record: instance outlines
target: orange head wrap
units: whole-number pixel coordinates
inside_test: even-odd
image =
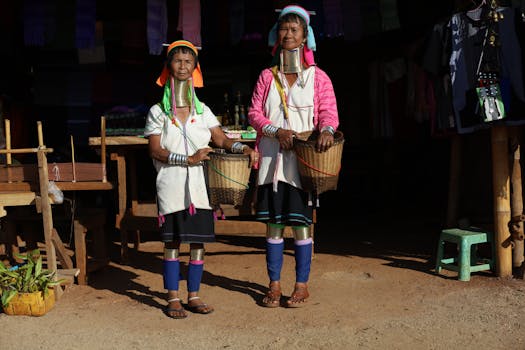
[[[185,40],[179,40],[172,43],[168,46],[167,53],[167,57],[171,50],[175,48],[180,46],[184,46],[190,48],[194,52],[196,56],[198,56],[198,52],[196,47],[190,42]],[[194,87],[203,87],[203,79],[201,70],[199,62],[194,70],[192,74],[193,83]],[[160,87],[164,86],[169,76],[169,69],[165,66],[162,71],[156,82]]]

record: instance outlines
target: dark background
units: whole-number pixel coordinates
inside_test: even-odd
[[[323,18],[320,13],[311,17],[318,47],[315,57],[318,65],[331,77],[336,94],[340,119],[340,129],[346,137],[338,190],[321,194],[319,215],[332,219],[361,218],[365,220],[422,219],[441,225],[446,211],[449,171],[450,137],[432,137],[428,121],[417,121],[406,108],[407,75],[387,85],[389,101],[388,109],[392,122],[392,133],[388,136],[376,135],[370,117],[380,104],[369,97],[369,64],[375,62],[383,63],[398,59],[417,62],[424,48],[426,36],[436,22],[448,17],[458,10],[472,5],[470,1],[418,1],[398,0],[396,4],[400,28],[393,30],[372,30],[354,41],[344,37],[326,37],[320,29]],[[160,100],[162,89],[154,85],[163,65],[164,55],[156,56],[148,54],[146,39],[146,1],[97,1],[97,19],[104,27],[103,45],[105,53],[105,63],[79,64],[78,51],[74,46],[74,17],[70,17],[74,1],[56,0],[56,35],[43,47],[26,47],[23,38],[23,1],[3,0],[0,7],[0,78],[0,92],[3,102],[3,117],[11,119],[13,147],[25,147],[36,144],[35,120],[43,121],[46,144],[56,150],[50,157],[68,160],[69,135],[75,135],[77,161],[94,158],[95,154],[87,145],[88,136],[98,136],[100,116],[115,106],[150,106]],[[266,43],[268,31],[276,19],[275,8],[283,8],[289,1],[252,1],[202,0],[202,47],[200,55],[205,87],[197,91],[200,98],[218,115],[223,111],[223,93],[229,93],[231,102],[239,90],[243,103],[248,106],[252,89],[260,71],[269,64],[271,57]],[[461,184],[461,216],[490,217],[492,212],[490,152],[490,134],[487,130],[463,137],[465,143]],[[230,39],[229,24],[239,2],[245,7],[244,36],[235,42]],[[169,43],[182,37],[177,31],[178,1],[170,1],[168,5],[168,39]],[[322,9],[322,1],[297,1],[309,9]],[[147,184],[153,170],[145,156],[146,166],[140,167]],[[362,6],[378,6],[378,1],[361,1]],[[378,24],[370,22],[362,25],[373,26]]]

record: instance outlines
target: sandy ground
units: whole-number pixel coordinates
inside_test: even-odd
[[[218,235],[218,242],[207,246],[206,264],[201,291],[202,298],[215,307],[215,312],[209,315],[192,314],[185,320],[168,319],[162,312],[165,298],[161,275],[161,244],[152,239],[143,243],[128,265],[121,265],[116,258],[105,268],[91,274],[88,286],[70,285],[52,310],[42,317],[8,316],[0,313],[0,348],[67,349],[392,349],[525,349],[525,285],[523,279],[501,279],[487,272],[474,273],[470,282],[456,281],[453,271],[437,277],[433,272],[435,241],[438,230],[431,225],[389,222],[385,229],[372,231],[366,222],[342,229],[337,225],[317,225],[315,252],[309,286],[311,297],[306,307],[298,309],[277,308],[269,309],[259,305],[268,283],[265,269],[264,240],[262,235]],[[294,266],[291,241],[288,237],[282,283],[285,292],[288,296],[293,288]],[[187,262],[188,252],[186,246],[182,251],[182,260]],[[112,254],[118,257],[118,246],[115,242]],[[397,224],[400,235],[390,232]]]

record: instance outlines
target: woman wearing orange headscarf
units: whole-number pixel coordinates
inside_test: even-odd
[[[166,315],[172,318],[186,318],[187,314],[179,295],[180,264],[179,259],[179,248],[181,243],[190,243],[190,256],[187,279],[188,297],[187,308],[192,312],[206,314],[212,312],[213,308],[202,301],[198,295],[203,272],[204,254],[204,243],[215,242],[213,212],[209,202],[203,161],[210,159],[208,155],[213,149],[208,146],[211,140],[215,145],[235,153],[242,153],[250,156],[251,165],[256,163],[258,155],[252,148],[227,138],[217,119],[208,106],[201,102],[195,94],[195,88],[203,86],[202,74],[198,60],[198,51],[192,43],[184,40],[177,40],[168,47],[166,64],[156,83],[164,88],[163,100],[151,107],[146,122],[145,135],[149,140],[149,152],[157,172],[156,185],[160,232],[164,247],[163,275],[164,285],[168,292],[168,305],[165,311]]]

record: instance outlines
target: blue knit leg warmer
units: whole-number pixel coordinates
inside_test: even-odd
[[[178,259],[174,260],[163,260],[163,272],[164,288],[168,290],[179,290],[180,267],[180,263]]]
[[[301,283],[306,283],[309,278],[310,269],[311,265],[312,249],[312,239],[311,238],[299,241],[295,241],[294,249],[295,251],[296,273],[296,282]]]
[[[188,275],[187,284],[188,292],[198,292],[200,288],[201,278],[202,280],[204,262],[201,260],[190,260],[188,270]]]
[[[282,238],[279,240],[271,239],[267,239],[266,246],[266,255],[267,269],[270,281],[280,281],[280,276],[283,263],[284,240]]]

